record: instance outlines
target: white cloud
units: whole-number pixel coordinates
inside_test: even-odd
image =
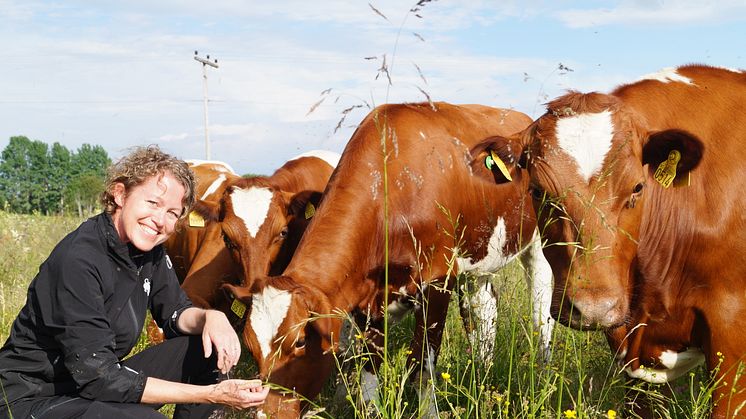
[[[702,1],[698,0],[659,0],[655,1],[639,0],[622,0],[616,7],[608,8],[574,9],[557,12],[557,16],[563,23],[572,28],[592,27],[619,24],[630,24],[634,25],[700,23],[715,23],[721,21],[743,20],[746,15],[746,3],[739,0]]]
[[[183,140],[187,138],[189,134],[185,133],[181,133],[177,134],[168,134],[161,136],[158,138],[159,142],[175,142]]]

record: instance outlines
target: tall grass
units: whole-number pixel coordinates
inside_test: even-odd
[[[30,282],[38,272],[39,266],[49,255],[56,244],[68,233],[77,227],[85,219],[74,217],[31,215],[21,215],[0,211],[0,339],[3,343],[8,336],[12,322],[20,309],[26,301],[26,292]]]
[[[516,262],[495,276],[494,284],[500,291],[500,299],[495,357],[485,363],[479,360],[464,331],[455,297],[450,307],[434,384],[438,412],[440,418],[593,418],[622,417],[626,392],[636,392],[638,400],[645,399],[655,412],[655,417],[696,419],[709,417],[709,399],[715,384],[706,372],[700,370],[667,385],[627,384],[621,368],[614,360],[601,332],[580,332],[559,326],[554,331],[552,360],[546,365],[538,361],[537,332],[533,330],[529,300],[520,264]],[[410,315],[388,328],[388,355],[382,371],[387,375],[379,389],[381,406],[366,406],[360,402],[362,365],[370,355],[364,352],[360,331],[353,330],[346,354],[338,357],[339,370],[318,399],[311,401],[316,407],[313,416],[328,418],[419,418],[417,393],[410,382],[413,370],[407,366],[408,346],[414,324],[414,317]],[[0,316],[2,341],[6,339],[13,319],[25,301],[25,293],[40,264],[64,235],[78,226],[82,219],[67,217],[11,214],[0,211]],[[236,375],[249,377],[255,373],[255,366],[245,353]],[[235,413],[231,417],[245,417],[246,413]],[[147,345],[143,339],[140,348]]]

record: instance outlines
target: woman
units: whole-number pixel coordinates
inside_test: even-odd
[[[269,391],[256,380],[217,380],[237,363],[240,355],[240,342],[223,312],[195,308],[180,288],[169,259],[161,245],[174,230],[178,220],[186,215],[194,202],[194,178],[186,163],[151,147],[137,149],[110,167],[102,200],[106,211],[86,221],[57,245],[29,287],[26,302],[12,325],[10,336],[0,351],[0,381],[3,397],[0,401],[0,417],[27,418],[164,418],[155,409],[166,403],[177,403],[174,417],[210,417],[220,409],[219,404],[241,409],[261,404]],[[126,359],[140,336],[147,309],[163,330],[167,341]]]

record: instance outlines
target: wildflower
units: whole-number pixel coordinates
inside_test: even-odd
[[[405,355],[410,355],[414,352],[410,349],[405,352],[407,354]]]
[[[610,419],[616,419],[617,415],[617,412],[611,409],[607,411],[607,418]]]
[[[358,333],[358,334],[355,335],[355,338],[359,340],[361,340],[365,337],[363,335]]]
[[[573,419],[577,418],[577,412],[573,409],[569,409],[565,411],[564,412],[564,417],[569,419]]]
[[[450,382],[451,377],[449,373],[445,372],[441,373],[441,375],[445,382]]]

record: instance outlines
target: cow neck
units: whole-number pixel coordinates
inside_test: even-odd
[[[648,186],[649,195],[646,200],[640,227],[640,240],[637,251],[635,285],[636,289],[643,289],[649,298],[633,299],[632,301],[643,305],[640,310],[652,313],[654,318],[666,318],[674,304],[679,304],[691,297],[685,294],[687,290],[701,285],[699,262],[702,256],[696,246],[697,241],[706,242],[703,238],[697,239],[697,212],[690,204],[701,198],[695,198],[699,193],[697,186],[663,189],[650,179]]]
[[[318,217],[311,223],[288,266],[283,274],[292,278],[296,283],[318,289],[332,300],[340,300],[334,306],[341,307],[350,303],[349,296],[365,279],[366,272],[371,269],[372,260],[375,259],[375,238],[382,235],[376,222],[376,211],[381,209],[369,205],[362,207],[355,204],[359,201],[349,190],[325,198],[325,204],[314,217]]]

